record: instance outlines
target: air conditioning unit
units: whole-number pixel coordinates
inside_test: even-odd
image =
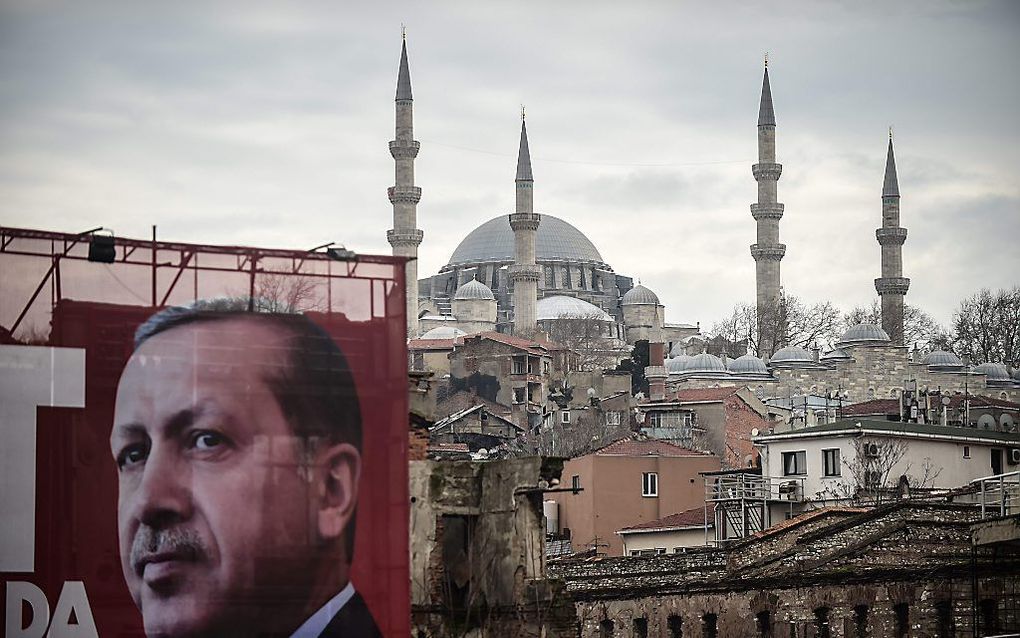
[[[877,443],[870,442],[872,443],[866,443],[864,447],[864,452],[866,457],[874,458],[879,456],[879,447]]]
[[[794,501],[799,500],[799,486],[797,481],[787,481],[789,482],[784,482],[779,485],[778,490],[781,500],[789,500]]]
[[[1020,465],[1020,448],[1011,448],[1007,456],[1007,460],[1009,464],[1014,465]]]

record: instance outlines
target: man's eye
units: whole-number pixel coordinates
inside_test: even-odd
[[[226,439],[220,434],[213,432],[204,431],[193,434],[193,448],[200,450],[211,450],[223,445]]]
[[[117,458],[118,466],[122,469],[144,462],[148,451],[147,446],[140,444],[134,444],[126,447],[121,451]]]

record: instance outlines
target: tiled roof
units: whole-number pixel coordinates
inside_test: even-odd
[[[646,456],[659,456],[674,457],[705,456],[706,454],[657,439],[646,439],[642,440],[632,439],[622,439],[595,451],[595,455]]]
[[[720,401],[729,397],[737,393],[741,388],[737,386],[730,386],[728,387],[692,389],[686,389],[678,390],[676,394],[677,400],[683,402],[693,402]]]
[[[864,416],[875,415],[898,414],[900,410],[900,404],[898,399],[883,399],[874,399],[849,405],[842,408],[842,414],[845,416]]]
[[[955,408],[963,405],[965,400],[969,398],[971,408],[980,407],[994,407],[1011,410],[1020,410],[1020,403],[1010,401],[995,397],[991,397],[979,395],[969,395],[969,397],[961,394],[955,394],[950,397],[950,407]]]
[[[483,405],[489,413],[500,416],[509,416],[510,412],[510,408],[499,404],[466,390],[461,390],[437,402],[436,409],[436,415],[440,418],[468,409],[477,405]]]
[[[703,527],[705,523],[705,507],[701,506],[655,520],[623,528],[618,532],[644,532],[687,528],[692,527]],[[708,507],[708,521],[709,527],[713,525],[716,503],[710,503]]]
[[[529,339],[513,335],[501,333],[493,331],[489,331],[471,335],[468,339],[487,339],[498,342],[528,351],[534,354],[542,354],[552,351],[564,350],[566,348],[558,344],[543,340]]]
[[[771,536],[784,530],[790,528],[804,524],[821,517],[834,515],[847,516],[861,513],[868,512],[870,508],[835,506],[830,506],[810,511],[780,522],[771,526],[766,529],[747,538],[749,539],[759,539],[767,536]]]
[[[413,339],[408,342],[408,350],[434,350],[453,349],[455,345],[462,343],[463,339],[459,337],[455,339]]]

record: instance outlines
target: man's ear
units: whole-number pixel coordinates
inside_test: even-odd
[[[326,540],[336,539],[342,535],[356,508],[359,488],[361,465],[360,453],[353,445],[346,443],[337,443],[326,448],[320,453],[318,466],[321,470],[319,487],[321,499],[318,515],[318,530],[321,537]]]

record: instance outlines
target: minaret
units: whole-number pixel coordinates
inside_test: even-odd
[[[407,332],[409,337],[418,336],[418,310],[417,250],[423,238],[423,232],[416,227],[416,208],[421,196],[421,188],[414,186],[414,162],[421,144],[413,138],[413,104],[405,38],[402,33],[402,48],[399,67],[395,101],[395,139],[389,143],[390,152],[395,161],[395,185],[387,190],[389,199],[393,206],[393,228],[387,231],[387,239],[392,247],[393,255],[410,258],[405,267],[406,291]]]
[[[910,280],[902,276],[902,248],[908,231],[900,226],[899,202],[900,198],[893,146],[892,133],[890,129],[882,197],[882,227],[876,230],[876,237],[881,247],[881,277],[875,280],[875,288],[881,299],[882,326],[895,345],[904,345],[904,298],[909,288]]]
[[[752,166],[752,173],[758,185],[758,201],[750,206],[752,215],[757,224],[757,242],[749,247],[756,264],[756,298],[759,333],[759,351],[762,356],[769,356],[779,344],[783,336],[775,327],[780,325],[780,262],[785,254],[786,246],[779,242],[779,222],[784,212],[784,205],[777,202],[777,185],[783,165],[776,163],[775,144],[775,119],[766,58],[758,121],[758,162]]]
[[[516,211],[509,216],[509,223],[514,233],[515,245],[515,263],[509,268],[509,275],[514,287],[513,297],[514,311],[513,330],[514,334],[529,336],[533,334],[536,327],[537,305],[537,294],[540,271],[536,263],[536,235],[541,219],[540,215],[533,212],[533,177],[523,107],[521,113],[522,123],[516,178]]]

